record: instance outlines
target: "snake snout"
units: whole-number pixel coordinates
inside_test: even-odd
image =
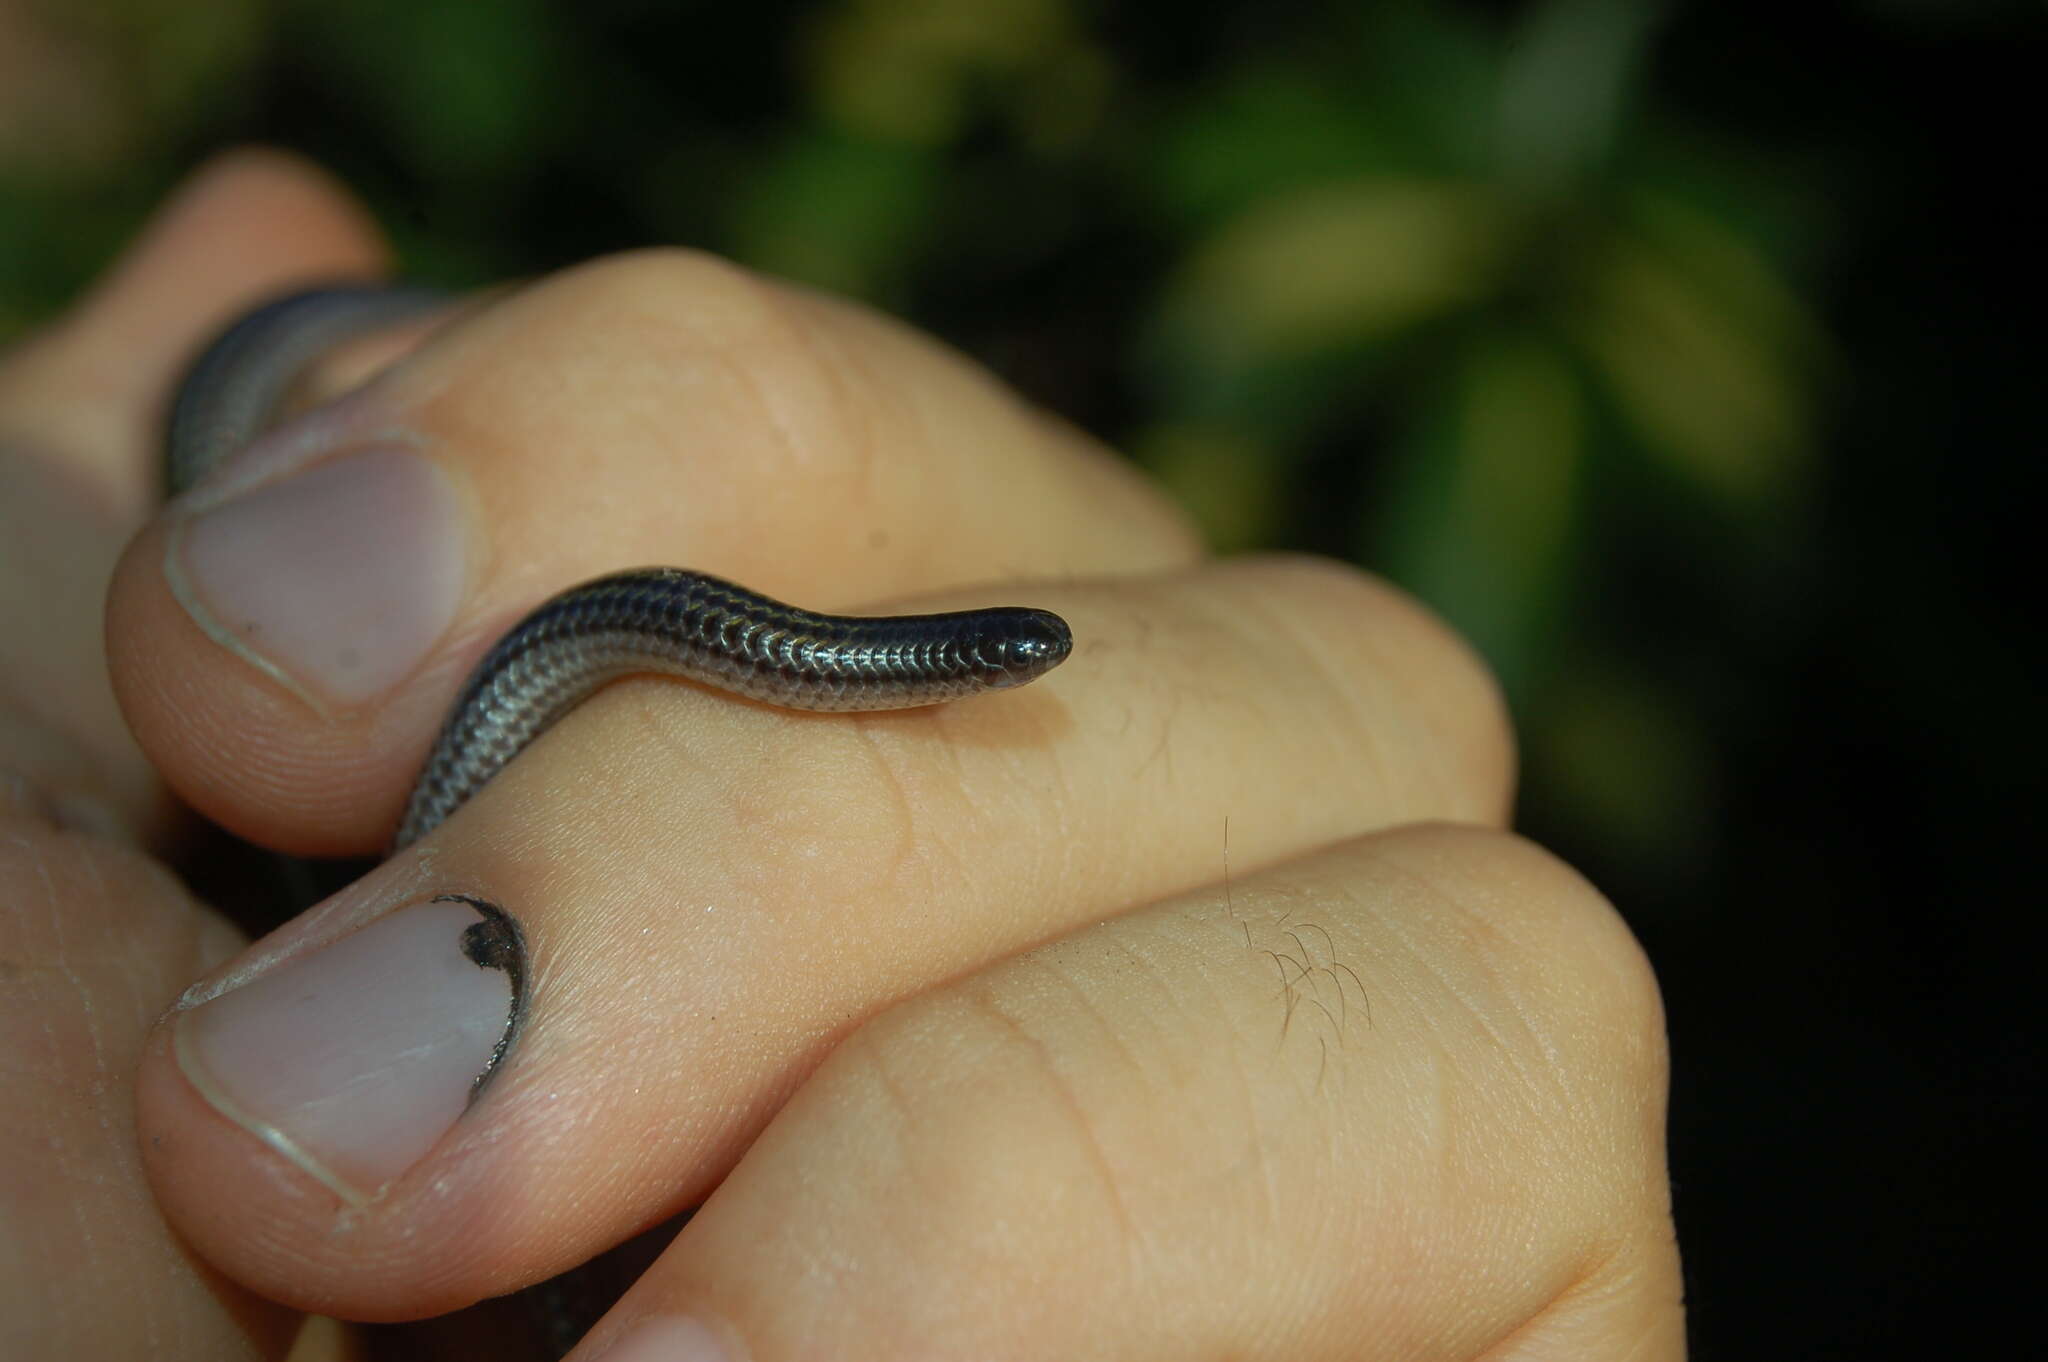
[[[996,684],[1002,687],[1021,685],[1043,675],[1066,659],[1072,650],[1072,633],[1066,621],[1056,614],[1041,610],[1019,609],[1012,622],[1014,626],[993,651],[992,660],[1000,677]]]

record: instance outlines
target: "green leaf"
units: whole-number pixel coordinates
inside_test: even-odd
[[[1540,712],[1523,725],[1530,785],[1540,788],[1556,824],[1578,828],[1578,837],[1616,861],[1654,872],[1664,883],[1679,880],[1711,856],[1716,799],[1714,754],[1695,715],[1673,702],[1678,686],[1631,673],[1621,658],[1605,658],[1580,647],[1570,670],[1556,675],[1542,697]]]
[[[937,181],[932,154],[915,145],[855,139],[823,131],[796,137],[764,165],[737,206],[731,236],[738,258],[756,268],[824,288],[870,298],[886,296],[907,268],[931,219],[930,206]]]
[[[1295,66],[1268,65],[1244,72],[1214,92],[1206,92],[1165,129],[1148,168],[1171,215],[1189,224],[1205,224],[1301,186],[1377,174],[1391,174],[1402,168],[1383,127],[1354,99],[1348,99],[1315,74]]]
[[[1132,443],[1132,454],[1158,477],[1177,503],[1195,517],[1211,547],[1220,553],[1241,551],[1272,543],[1278,534],[1285,460],[1281,451],[1247,432],[1224,425],[1169,421],[1158,423],[1141,432]]]
[[[1369,340],[1414,326],[1484,295],[1494,283],[1504,225],[1497,201],[1481,188],[1455,183],[1374,179],[1314,185],[1259,205],[1234,218],[1193,251],[1170,282],[1160,308],[1160,327],[1175,336],[1175,347],[1222,375],[1264,361]]]
[[[1593,266],[1589,306],[1572,324],[1604,380],[1619,412],[1646,444],[1695,486],[1725,501],[1756,506],[1777,503],[1789,495],[1813,452],[1809,388],[1792,339],[1804,330],[1789,292],[1775,286],[1759,260],[1742,257],[1730,238],[1712,233],[1703,219],[1691,222],[1687,234],[1656,241],[1634,232],[1617,235]]]
[[[512,177],[552,140],[551,132],[576,126],[575,104],[584,92],[553,10],[542,0],[456,0],[452,3],[418,3],[414,0],[355,0],[351,4],[298,3],[290,11],[302,44],[315,54],[338,96],[374,111],[396,152],[426,181],[467,187]]]
[[[1587,417],[1579,378],[1554,343],[1520,331],[1490,331],[1477,337],[1445,398],[1422,420],[1383,502],[1369,513],[1385,570],[1468,636],[1493,666],[1511,697],[1521,698],[1544,676],[1554,655],[1581,505],[1580,485],[1587,447]]]

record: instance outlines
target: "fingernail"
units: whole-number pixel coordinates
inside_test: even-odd
[[[467,558],[467,513],[461,499],[435,461],[401,446],[389,444],[345,454],[190,513],[172,529],[165,567],[173,592],[208,635],[323,708],[323,701],[347,706],[371,699],[410,675],[448,628],[462,599]]]
[[[439,1142],[502,1062],[524,1012],[526,969],[523,935],[510,915],[479,899],[445,897],[395,911],[345,938],[270,970],[179,1017],[174,1035],[177,1062],[189,1081],[218,1111],[265,1141],[352,1203],[361,1204]]]
[[[695,1320],[684,1317],[653,1316],[637,1322],[613,1343],[598,1354],[594,1362],[741,1362],[739,1355],[729,1349],[713,1331]]]

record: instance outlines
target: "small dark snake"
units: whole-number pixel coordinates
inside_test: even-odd
[[[401,849],[436,828],[547,728],[604,684],[636,672],[672,675],[791,709],[836,711],[908,709],[1032,681],[1065,660],[1073,645],[1067,622],[1045,610],[1005,607],[942,614],[866,617],[827,615],[792,607],[707,574],[678,568],[648,568],[607,576],[564,591],[533,610],[495,645],[466,681],[419,773],[391,847]],[[446,308],[447,296],[421,289],[338,285],[293,293],[251,311],[222,333],[195,362],[177,393],[167,428],[166,466],[169,491],[178,494],[269,426],[308,366],[336,344]]]

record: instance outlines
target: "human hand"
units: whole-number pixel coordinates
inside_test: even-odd
[[[1171,507],[1081,437],[1020,406],[975,369],[887,321],[684,254],[657,251],[572,269],[458,320],[360,394],[277,433],[213,484],[259,488],[206,514],[172,506],[135,537],[114,584],[108,637],[124,705],[150,756],[185,800],[250,838],[299,852],[370,851],[382,842],[450,695],[488,642],[548,592],[605,570],[660,561],[704,568],[808,606],[1040,604],[1074,624],[1075,657],[1031,689],[898,716],[789,715],[666,681],[622,682],[576,712],[431,837],[233,961],[155,1029],[140,1063],[140,1128],[154,1186],[174,1226],[224,1273],[272,1300],[367,1320],[431,1315],[547,1277],[708,1196],[703,1209],[579,1352],[722,1342],[738,1357],[1269,1357],[1677,1355],[1682,1345],[1662,1152],[1663,1045],[1654,985],[1626,930],[1583,881],[1505,832],[1511,743],[1484,672],[1444,630],[1387,588],[1335,565],[1277,558],[1204,563]],[[532,954],[531,1010],[488,1088],[465,1110],[470,1073],[410,1074],[395,1055],[504,1032],[504,993],[390,991],[400,965],[455,955],[443,892],[484,897],[518,916]],[[321,229],[293,271],[219,276],[176,317],[208,326],[286,280],[375,269],[377,249],[354,210],[291,167],[264,160],[217,172],[208,190],[262,234],[249,195],[282,194]],[[58,440],[119,480],[130,521],[145,513],[146,420]],[[53,334],[155,398],[175,366],[77,324]],[[292,1031],[322,974],[359,1003],[361,1030]],[[80,405],[0,383],[11,430],[75,419]],[[331,390],[385,359],[371,347],[324,376]],[[165,919],[204,921],[159,885]]]
[[[353,274],[378,271],[384,259],[371,226],[311,170],[267,156],[227,163],[177,196],[94,291],[57,324],[0,355],[0,881],[0,1264],[0,1357],[223,1359],[280,1355],[297,1328],[296,1313],[241,1290],[195,1257],[164,1221],[146,1184],[135,1134],[133,1080],[148,1028],[192,979],[232,958],[247,942],[149,855],[185,841],[183,824],[117,711],[102,648],[106,586],[123,546],[157,508],[159,428],[170,382],[192,347],[243,305],[300,277],[309,264]]]

